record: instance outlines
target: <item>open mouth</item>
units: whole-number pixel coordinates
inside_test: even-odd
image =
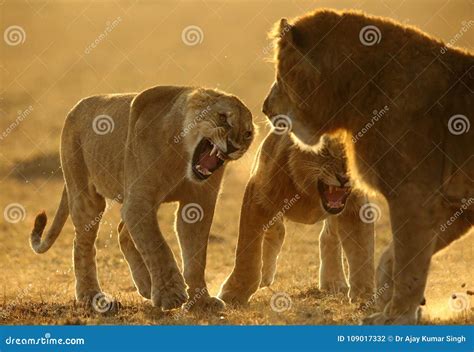
[[[196,148],[194,152],[192,163],[192,170],[194,174],[198,179],[203,180],[207,179],[211,175],[224,164],[224,162],[228,157],[211,141],[205,138],[203,138]]]
[[[332,185],[328,185],[322,181],[318,179],[318,189],[320,194],[321,200],[323,207],[328,213],[333,214],[338,214],[344,209],[346,201],[351,191],[351,187],[340,187]]]

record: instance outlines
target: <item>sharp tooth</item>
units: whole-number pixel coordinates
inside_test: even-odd
[[[219,149],[218,149],[217,145],[216,145],[211,142],[211,143],[213,146],[213,147],[210,153],[210,156],[212,156],[217,152],[218,152]]]
[[[225,160],[225,158],[223,156],[221,151],[219,149],[217,155],[221,160]]]
[[[205,168],[198,164],[197,166],[196,164],[196,170],[197,168],[198,172],[204,175],[210,175],[213,173],[211,172],[206,168]]]

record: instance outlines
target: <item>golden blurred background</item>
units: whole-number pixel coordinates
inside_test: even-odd
[[[413,25],[445,41],[473,50],[474,26],[462,31],[474,17],[474,2],[470,0],[448,0],[312,1],[296,0],[226,1],[196,0],[180,1],[64,0],[60,1],[0,0],[0,26],[3,36],[0,41],[0,211],[12,204],[20,204],[25,211],[18,222],[12,223],[0,216],[0,287],[3,298],[0,303],[8,314],[0,317],[0,322],[19,324],[32,323],[153,323],[314,324],[353,323],[354,310],[342,296],[324,297],[314,292],[318,274],[317,236],[321,226],[289,225],[274,290],[288,292],[293,299],[293,309],[284,316],[272,312],[268,304],[272,291],[267,289],[257,293],[251,306],[242,311],[232,311],[220,317],[182,317],[178,320],[147,314],[147,306],[134,291],[127,267],[118,249],[115,231],[119,218],[117,206],[106,214],[97,245],[100,277],[104,290],[129,305],[116,317],[85,316],[70,304],[74,296],[71,255],[73,231],[69,220],[56,244],[46,255],[37,256],[29,249],[28,236],[36,213],[44,208],[51,217],[58,205],[62,183],[58,159],[59,138],[64,118],[71,107],[83,97],[95,94],[140,91],[153,85],[185,85],[215,87],[241,97],[253,113],[260,130],[258,139],[244,158],[228,168],[213,227],[209,251],[207,278],[211,293],[215,294],[232,267],[241,201],[250,166],[259,143],[269,129],[260,108],[273,79],[272,48],[266,34],[274,23],[282,17],[294,17],[322,7],[359,9],[371,14],[389,17],[408,25]],[[428,322],[465,322],[450,309],[448,302],[452,294],[473,284],[473,241],[470,235],[434,257],[427,294]],[[390,239],[388,210],[383,200],[378,199],[384,212],[377,226],[377,255]],[[173,234],[173,204],[160,209],[159,220],[177,255],[178,247]]]

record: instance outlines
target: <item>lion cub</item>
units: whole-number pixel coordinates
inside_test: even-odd
[[[270,133],[263,142],[250,179],[247,184],[241,212],[239,236],[234,269],[222,287],[219,297],[229,303],[245,303],[258,288],[268,286],[273,282],[276,270],[277,259],[283,243],[285,234],[284,220],[289,220],[310,225],[324,220],[324,226],[320,234],[320,263],[319,288],[334,292],[347,290],[341,254],[341,244],[349,265],[349,296],[352,300],[358,298],[363,299],[372,294],[374,283],[374,224],[363,222],[359,216],[359,208],[367,202],[367,198],[360,190],[352,189],[348,175],[344,146],[337,139],[323,138],[317,151],[303,150],[293,142],[290,136]]]
[[[225,165],[230,161],[238,159],[247,151],[253,138],[254,129],[251,112],[238,98],[216,90],[186,87],[158,86],[139,93],[97,96],[83,99],[71,110],[66,119],[61,138],[61,162],[65,180],[65,186],[60,204],[51,227],[42,241],[41,237],[48,217],[43,213],[37,216],[31,238],[31,245],[35,252],[42,253],[51,248],[70,213],[75,228],[74,251],[74,268],[76,279],[76,298],[80,301],[93,303],[102,294],[97,277],[95,241],[107,198],[123,204],[121,210],[123,222],[119,225],[121,249],[129,264],[133,279],[141,295],[152,300],[153,305],[166,310],[180,307],[191,294],[193,307],[224,309],[224,303],[208,294],[204,276],[208,238]],[[156,213],[160,205],[166,202],[179,202],[176,225],[182,251],[184,278],[179,270],[174,256],[159,228]]]

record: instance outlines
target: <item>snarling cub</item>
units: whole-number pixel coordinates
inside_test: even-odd
[[[348,291],[341,256],[341,245],[349,265],[349,295],[351,299],[364,298],[372,294],[374,283],[374,224],[359,218],[359,210],[367,201],[366,195],[360,190],[351,188],[351,181],[347,174],[347,167],[344,147],[337,139],[323,138],[317,150],[303,150],[286,134],[270,133],[263,142],[250,179],[246,188],[241,213],[239,235],[234,269],[224,284],[219,295],[225,302],[236,303],[245,303],[259,287],[269,286],[273,282],[276,270],[277,259],[283,243],[285,234],[284,220],[307,224],[325,221],[320,236],[320,264],[319,285],[320,289],[332,291]]]

